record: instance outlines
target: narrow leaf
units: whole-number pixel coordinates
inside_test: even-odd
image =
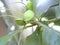
[[[20,30],[15,30],[17,31],[13,31],[12,33],[7,35],[0,38],[0,45],[5,45],[8,41],[10,39],[16,34],[20,32]]]

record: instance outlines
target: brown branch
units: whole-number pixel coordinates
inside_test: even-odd
[[[27,29],[26,28],[35,26],[37,24],[33,24],[28,26],[27,26],[23,29]]]

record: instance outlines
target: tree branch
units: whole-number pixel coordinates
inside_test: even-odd
[[[52,19],[45,22],[53,22],[59,20],[60,20],[60,18],[56,18]]]

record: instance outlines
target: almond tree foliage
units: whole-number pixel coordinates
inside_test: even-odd
[[[20,29],[18,29],[12,32],[11,32],[11,34],[9,34],[0,38],[0,45],[5,45],[7,43],[9,39],[12,39],[14,35],[15,36],[15,35],[20,33],[19,37],[18,37],[18,42],[17,42],[17,45],[60,45],[60,33],[56,31],[52,28],[47,25],[50,24],[51,22],[54,22],[54,24],[60,26],[60,5],[59,5],[60,4],[60,0],[48,0],[51,1],[52,3],[47,4],[45,7],[43,6],[41,7],[41,6],[36,7],[37,3],[39,0],[31,0],[29,3],[27,3],[27,5],[24,6],[26,7],[26,11],[24,12],[24,14],[23,14],[23,18],[15,17],[15,16],[11,16],[9,15],[10,17],[14,17],[15,20],[15,23],[16,25],[23,26],[23,28]],[[24,29],[30,28],[29,27],[33,27],[33,26],[37,25],[36,30],[32,34],[26,37],[26,38],[23,43],[21,42],[20,38],[21,39],[21,35],[23,30],[24,31]],[[45,21],[40,20],[44,17],[47,19],[47,21],[45,20]],[[26,24],[30,23],[32,25],[26,26]],[[8,9],[9,10],[9,9]],[[37,19],[37,20],[36,19]],[[21,44],[22,43],[22,44]]]

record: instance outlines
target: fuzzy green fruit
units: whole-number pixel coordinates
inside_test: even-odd
[[[31,21],[29,20],[33,19],[34,15],[34,12],[31,10],[27,10],[24,14],[24,21]]]
[[[16,24],[18,25],[22,25],[20,26],[27,24],[23,21],[25,20],[16,20]]]
[[[27,9],[32,9],[32,2],[28,2],[26,6]]]

